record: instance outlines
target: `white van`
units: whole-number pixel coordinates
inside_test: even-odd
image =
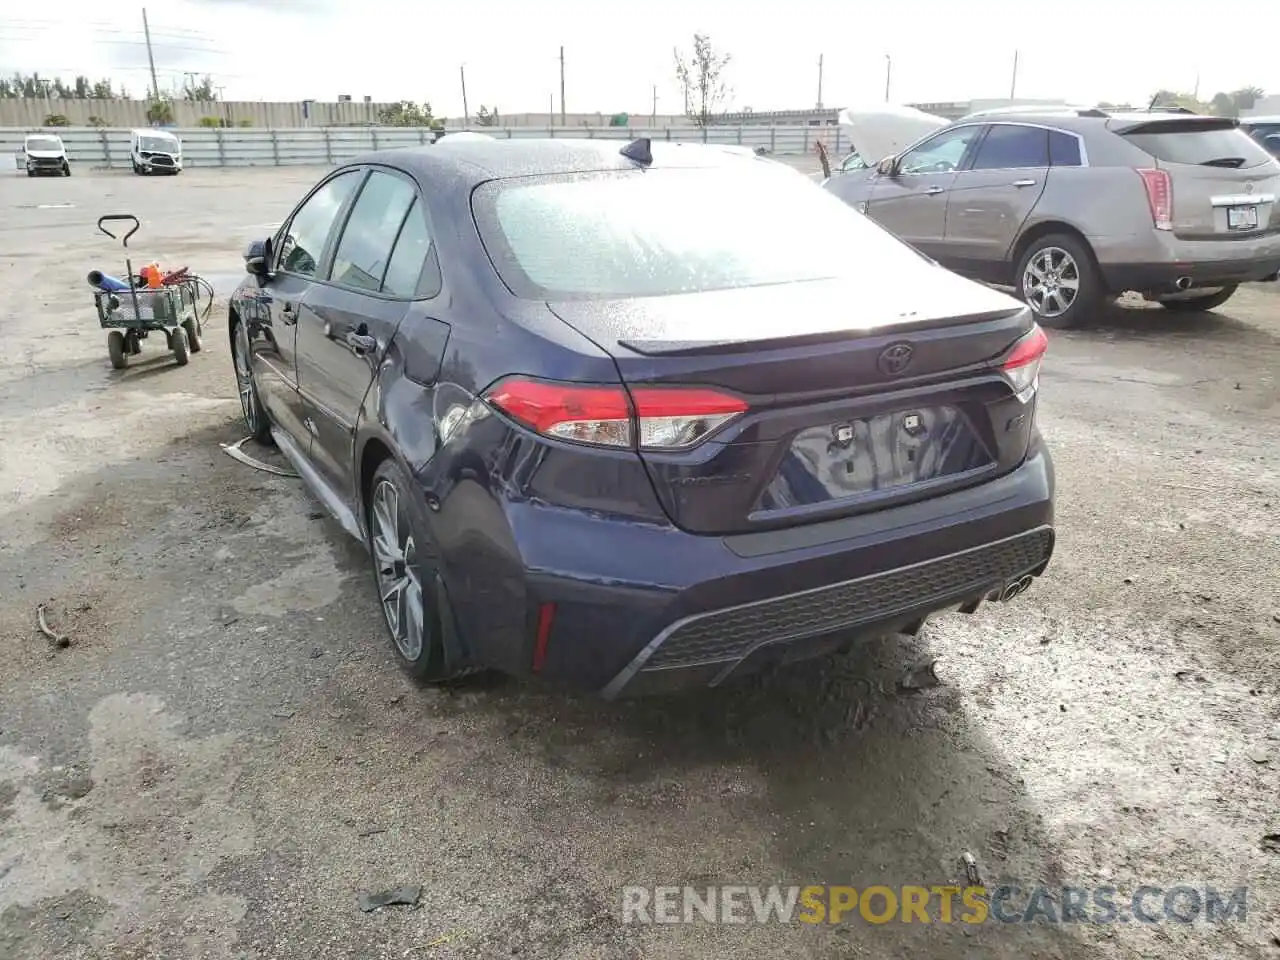
[[[25,166],[28,177],[40,174],[50,174],[62,176],[70,176],[70,168],[65,145],[58,135],[43,133],[28,134],[24,139],[20,155],[20,166]]]
[[[178,174],[182,169],[181,142],[178,137],[166,131],[157,129],[131,130],[131,160],[133,172],[138,175],[157,173]]]

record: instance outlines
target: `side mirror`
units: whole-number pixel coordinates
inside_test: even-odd
[[[879,161],[876,168],[878,174],[885,176],[895,176],[897,172],[897,157],[893,156],[888,156]]]
[[[265,240],[252,241],[244,254],[245,268],[248,273],[263,277],[268,276],[271,250],[271,242],[269,238]]]

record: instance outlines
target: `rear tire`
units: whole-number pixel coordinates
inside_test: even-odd
[[[198,321],[192,319],[184,322],[182,326],[186,334],[191,353],[193,354],[201,352],[202,346]]]
[[[108,333],[107,342],[111,366],[118,370],[125,369],[127,365],[127,350],[125,334],[118,330],[113,330]]]
[[[1015,276],[1018,294],[1031,308],[1039,324],[1045,327],[1064,329],[1078,327],[1091,321],[1103,308],[1107,295],[1092,253],[1088,246],[1076,237],[1065,234],[1051,234],[1033,240],[1018,261]]]
[[[1162,307],[1173,312],[1200,312],[1213,310],[1225,303],[1234,295],[1238,288],[1238,284],[1227,284],[1216,292],[1199,297],[1159,301]]]
[[[446,663],[444,622],[451,614],[440,574],[439,556],[425,513],[425,499],[415,493],[409,478],[394,459],[386,459],[378,467],[370,483],[366,520],[372,572],[380,603],[382,616],[393,650],[402,669],[419,682],[437,684],[455,680],[471,672],[467,667]]]
[[[188,364],[190,357],[190,349],[186,332],[182,327],[175,327],[170,336],[170,347],[178,366],[183,366]]]

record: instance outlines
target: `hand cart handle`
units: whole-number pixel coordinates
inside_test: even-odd
[[[118,214],[116,215],[106,215],[99,218],[97,222],[97,226],[100,231],[112,239],[118,239],[117,235],[109,231],[103,224],[109,221],[132,221],[132,227],[124,235],[122,241],[123,246],[127,248],[129,238],[140,228],[140,222],[136,216],[127,214]]]

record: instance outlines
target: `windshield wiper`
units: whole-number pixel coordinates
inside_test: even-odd
[[[1240,157],[1223,157],[1201,162],[1201,165],[1218,167],[1239,168],[1246,162],[1246,158]]]

